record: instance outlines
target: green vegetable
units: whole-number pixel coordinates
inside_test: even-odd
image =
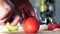
[[[44,5],[46,1],[47,0],[40,0],[40,5]]]
[[[45,12],[47,8],[47,6],[45,5],[41,5],[40,8],[40,12]]]

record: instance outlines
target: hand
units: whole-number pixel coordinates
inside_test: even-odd
[[[20,16],[22,12],[22,17],[25,18],[27,18],[29,16],[34,16],[35,18],[35,14],[34,9],[28,0],[11,0],[11,1],[16,7],[18,11],[17,11]]]
[[[10,20],[11,19],[12,20],[11,25],[16,25],[19,21],[22,16],[23,18],[27,18],[28,16],[35,16],[35,13],[33,8],[28,0],[26,1],[26,0],[11,0],[15,6],[15,8],[14,7],[11,7],[11,3],[9,4],[6,2],[6,0],[4,1],[2,0],[3,4],[0,2],[0,7],[2,7],[0,8],[0,14],[2,14],[0,15],[1,17],[0,17],[0,23],[3,24],[5,23],[5,21]],[[15,11],[15,9],[17,10]],[[11,18],[13,18],[13,20]],[[17,13],[17,12],[19,12]],[[1,1],[1,0],[0,0]],[[2,9],[1,8],[2,8]]]
[[[0,0],[0,24],[4,24],[4,22],[11,16],[8,16],[8,13],[10,15],[9,12],[10,14],[12,9],[11,8],[6,1],[2,0]]]
[[[0,24],[5,24],[5,22],[9,20],[10,17],[13,17],[12,15],[14,14],[13,9],[14,11],[14,7],[11,7],[11,4],[7,3],[7,1],[5,0],[0,0]],[[19,15],[15,14],[14,17],[14,20],[13,20],[11,25],[16,25],[17,23],[20,19]]]

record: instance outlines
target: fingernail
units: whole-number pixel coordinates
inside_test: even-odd
[[[9,25],[14,26],[12,23]]]
[[[14,26],[16,26],[12,23],[9,25]]]

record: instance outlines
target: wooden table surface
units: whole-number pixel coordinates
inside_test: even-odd
[[[41,31],[37,33],[30,33],[18,32],[8,32],[0,33],[1,34],[60,34],[60,31]]]

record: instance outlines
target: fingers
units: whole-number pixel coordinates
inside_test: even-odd
[[[16,15],[14,19],[11,23],[12,26],[15,26],[18,22],[20,20],[20,16]]]
[[[2,20],[0,20],[0,24],[3,25],[5,25],[5,21],[8,19],[6,18]]]
[[[9,15],[4,18],[5,19],[0,20],[0,24],[2,25],[6,25],[5,24],[9,19],[11,17],[12,13],[9,13],[11,14],[7,14]]]
[[[34,16],[35,18],[35,12],[33,8],[34,7],[29,6],[25,6],[24,8],[25,12],[29,15],[27,16]]]
[[[34,8],[32,6],[28,0],[10,0],[17,6],[17,8],[18,6],[21,11],[22,13],[23,11],[23,17],[27,17],[27,15],[31,16],[35,16]]]
[[[28,8],[27,6],[25,7],[28,12],[27,13],[29,12],[30,15],[35,17],[35,13],[34,9],[31,4],[28,4]]]
[[[35,17],[35,11],[31,10],[30,14]]]

